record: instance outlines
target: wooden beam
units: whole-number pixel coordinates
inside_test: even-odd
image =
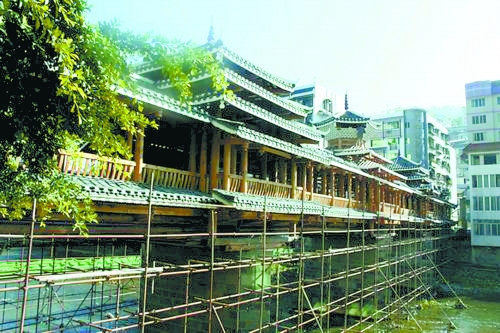
[[[291,159],[292,157],[292,155],[288,153],[272,148],[266,146],[262,146],[259,150],[259,152],[263,153],[267,152],[275,155],[280,156],[287,159]]]
[[[145,205],[116,204],[102,204],[96,206],[95,209],[97,213],[107,213],[130,214],[148,214],[148,207]],[[162,215],[181,216],[190,217],[195,216],[199,216],[203,215],[204,210],[200,209],[193,208],[175,207],[153,207],[153,215]]]
[[[243,139],[232,137],[225,137],[221,142],[221,144],[238,145],[244,145],[242,144],[248,143],[248,141]]]

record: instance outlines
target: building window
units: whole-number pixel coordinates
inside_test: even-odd
[[[499,227],[495,224],[492,224],[491,227],[491,235],[494,236],[498,236],[498,228],[496,227]]]
[[[497,204],[496,197],[493,196],[489,198],[491,202],[491,210],[494,211],[499,210],[499,208]]]
[[[500,105],[500,96],[497,96],[497,104]]]
[[[496,179],[495,175],[489,175],[490,179],[490,187],[494,187],[498,186],[496,184]]]
[[[485,188],[491,187],[489,185],[489,175],[484,175],[484,177],[483,175],[484,179],[483,183]]]
[[[483,197],[479,196],[480,197],[473,197],[473,210],[476,211],[483,211],[484,209],[483,201]]]
[[[410,128],[410,122],[405,122],[405,128]]]
[[[475,188],[481,188],[482,186],[482,177],[481,175],[477,176],[476,175],[472,175],[472,187]]]
[[[476,115],[478,116],[473,116],[472,119],[472,124],[481,124],[486,123],[486,115]]]
[[[490,209],[490,197],[484,197],[484,209],[485,211],[489,211]]]
[[[484,133],[480,132],[476,133],[475,132],[473,138],[474,140],[475,141],[484,141]]]
[[[471,107],[481,107],[485,106],[485,99],[483,98],[479,98],[475,99],[472,99],[471,102]]]
[[[323,103],[323,109],[327,112],[332,113],[333,111],[332,105],[333,107],[333,105],[331,100],[329,99],[324,99],[322,105]]]
[[[471,158],[471,165],[479,165],[480,163],[480,156],[478,155],[472,155]]]
[[[485,154],[484,157],[484,164],[487,165],[497,164],[497,161],[496,154]]]

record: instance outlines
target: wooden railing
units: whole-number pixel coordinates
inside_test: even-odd
[[[141,182],[150,184],[153,171],[154,173],[154,179],[153,184],[158,185],[176,188],[197,190],[199,187],[200,177],[198,173],[163,167],[146,164],[144,164],[142,169],[141,178]]]
[[[127,160],[98,157],[96,154],[82,153],[71,154],[62,150],[57,157],[58,167],[61,172],[68,175],[78,175],[94,177],[99,177],[117,180],[130,180],[135,168],[135,162]]]
[[[247,179],[248,183],[248,192],[252,194],[261,195],[266,195],[274,197],[286,198],[290,198],[291,192],[291,185],[279,183],[271,182],[253,178],[249,178],[251,179]]]
[[[62,151],[57,157],[58,166],[62,173],[69,175],[77,175],[95,177],[99,177],[116,180],[131,180],[135,167],[135,161],[99,157],[94,154],[84,153],[72,154]],[[249,194],[282,198],[290,198],[301,200],[304,193],[304,200],[313,201],[327,206],[359,208],[357,201],[352,200],[349,206],[349,199],[338,197],[333,198],[329,195],[314,193],[307,191],[303,193],[304,189],[298,186],[293,194],[291,185],[273,182],[255,178],[247,178],[247,193]],[[201,176],[197,173],[147,164],[143,164],[141,172],[141,182],[150,183],[154,171],[154,184],[169,187],[195,190],[199,190]],[[409,216],[411,210],[387,203],[381,203],[379,207],[381,213],[387,216],[393,215]],[[229,178],[229,191],[240,192],[243,176],[231,174]],[[222,174],[218,178],[218,188],[223,188]],[[432,216],[432,212],[427,215]]]

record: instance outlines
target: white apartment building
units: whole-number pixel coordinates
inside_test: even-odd
[[[468,156],[469,170],[469,180],[470,188],[469,195],[471,211],[470,218],[471,232],[471,244],[476,247],[473,251],[475,258],[483,263],[500,266],[500,262],[497,257],[500,253],[500,249],[493,250],[486,248],[482,251],[479,247],[500,247],[500,81],[480,81],[465,84],[466,98],[467,129],[469,144],[463,151]]]
[[[393,159],[398,156],[402,156],[416,163],[420,163],[422,167],[430,171],[430,178],[434,181],[434,185],[437,191],[443,193],[443,198],[454,204],[457,204],[456,152],[449,142],[448,129],[422,109],[400,109],[387,114],[371,117],[372,121],[378,124],[379,129],[369,142],[372,149],[386,158]]]

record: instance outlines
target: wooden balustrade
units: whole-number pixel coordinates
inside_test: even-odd
[[[239,175],[235,175],[231,174],[230,176],[229,174],[230,182],[230,186],[229,191],[235,192],[239,192],[241,184],[243,177]]]
[[[248,178],[247,181],[248,186],[248,190],[247,190],[249,194],[260,195],[265,195],[273,197],[290,198],[291,192],[291,185],[279,183],[272,182],[254,178]]]
[[[153,172],[154,172],[154,184],[163,186],[168,187],[172,187],[176,188],[197,190],[199,186],[200,177],[198,173],[163,167],[146,164],[143,164],[142,175],[141,181],[145,183],[150,183]]]
[[[72,154],[62,151],[57,157],[58,166],[62,173],[69,175],[77,175],[93,177],[99,177],[116,180],[130,180],[135,168],[135,161],[99,157],[94,154],[84,153]],[[141,181],[148,184],[151,180],[152,173],[155,172],[154,184],[169,187],[198,190],[201,176],[197,173],[147,164],[143,164]],[[247,194],[302,200],[304,188],[298,186],[292,194],[292,185],[278,183],[255,178],[247,178]],[[323,194],[312,193],[305,191],[305,200],[311,200],[322,205],[349,208],[349,200],[345,198],[335,197],[332,204],[332,196]],[[408,208],[402,208],[393,204],[385,203],[380,203],[379,210],[384,215],[394,215],[409,216],[411,212]],[[243,176],[231,174],[229,178],[229,191],[239,192]],[[351,208],[361,209],[356,200],[351,200]],[[218,188],[222,188],[222,174],[218,178]],[[433,214],[429,211],[428,216],[432,218]]]
[[[79,175],[93,177],[99,177],[117,180],[130,180],[130,179],[135,167],[135,162],[127,160],[102,157],[100,157],[94,154],[84,153],[77,153],[73,154],[63,151],[61,151],[57,157],[57,161],[59,169],[63,174],[70,175]]]

